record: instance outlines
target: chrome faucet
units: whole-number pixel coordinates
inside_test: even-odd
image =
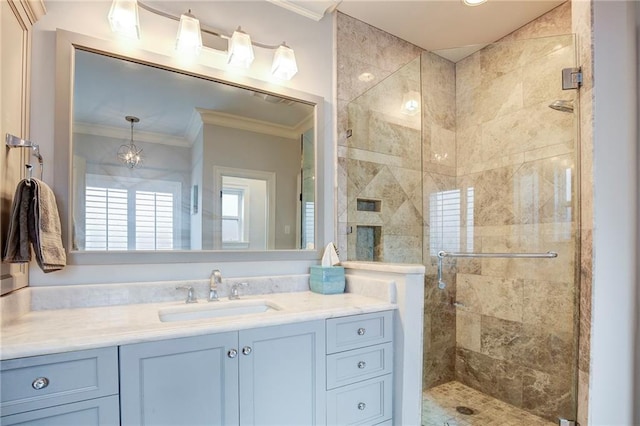
[[[210,278],[210,289],[208,301],[219,301],[218,294],[218,285],[222,283],[222,278],[220,270],[216,269],[211,272]]]
[[[242,283],[238,283],[233,285],[230,290],[229,297],[228,295],[229,300],[235,300],[240,299],[239,292],[239,288],[240,286],[247,287],[249,283],[243,282]]]

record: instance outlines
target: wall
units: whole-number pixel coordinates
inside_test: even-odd
[[[204,172],[202,207],[206,215],[210,218],[214,204],[213,197],[219,197],[213,191],[213,166],[219,166],[263,172],[272,172],[276,174],[276,183],[275,230],[275,249],[291,249],[296,247],[295,234],[296,227],[297,181],[301,165],[300,141],[248,131],[209,124],[204,124],[204,148],[203,155],[206,166]],[[213,223],[206,223],[203,227],[204,235],[214,236]],[[206,249],[213,249],[213,240],[205,238],[202,245]],[[285,233],[285,226],[289,226],[289,233]]]
[[[178,226],[178,233],[175,237],[175,248],[179,250],[188,249],[190,245],[190,200],[191,148],[135,141],[137,147],[147,154],[144,158],[144,167],[132,169],[124,167],[116,161],[116,153],[121,145],[128,141],[102,136],[74,133],[75,146],[73,154],[86,160],[86,173],[115,177],[127,177],[138,179],[167,182],[177,182],[181,189],[177,208],[180,213],[175,219]],[[75,202],[74,213],[76,230],[84,232],[84,206]],[[84,181],[84,176],[80,177],[74,176],[74,179]]]
[[[580,273],[579,326],[578,371],[578,406],[577,419],[580,425],[588,425],[590,355],[591,345],[590,341],[592,321],[591,309],[592,303],[592,295],[593,231],[594,227],[593,212],[593,89],[594,85],[593,70],[592,39],[592,1],[571,1],[572,32],[576,34],[578,45],[578,61],[583,73],[583,84],[580,90],[579,102],[580,122],[580,222],[581,226],[580,239]]]
[[[638,407],[638,396],[633,394],[634,348],[634,321],[638,307],[635,302],[638,280],[637,272],[638,204],[638,137],[637,110],[638,106],[637,41],[636,2],[614,2],[596,1],[593,5],[594,102],[593,177],[594,186],[593,277],[593,315],[591,345],[591,365],[589,399],[589,424],[626,425],[633,424],[633,411]]]
[[[407,42],[339,12],[336,23],[336,46],[337,126],[338,156],[337,163],[337,187],[338,247],[342,259],[347,258],[348,246],[347,223],[349,205],[360,191],[380,172],[387,160],[393,161],[391,165],[402,166],[402,160],[407,158],[416,165],[409,167],[405,165],[402,169],[416,172],[419,168],[418,146],[404,152],[386,152],[391,156],[385,157],[384,153],[369,152],[371,145],[365,148],[358,146],[358,139],[347,139],[347,131],[351,126],[349,119],[349,104],[422,54],[423,50]],[[386,122],[380,119],[380,112],[376,112],[377,117],[371,120],[373,134],[398,140],[401,132],[414,132],[420,127],[413,124],[407,126],[406,119],[404,125],[397,126],[397,121]],[[403,184],[409,184],[406,191],[386,167],[380,176],[392,185],[386,195],[393,196],[397,192],[414,195],[419,173]],[[360,137],[360,141],[367,143],[362,134],[368,134],[369,128],[353,129],[356,138]],[[356,173],[348,174],[355,164],[359,164],[359,169],[365,172],[361,179]],[[388,105],[400,106],[401,98],[388,101]],[[360,120],[364,126],[369,126],[369,117]],[[389,216],[396,212],[400,205],[395,205]],[[364,73],[369,73],[369,78],[358,78]],[[383,148],[389,149],[393,144],[383,144]],[[385,91],[384,95],[395,95],[394,92]],[[421,246],[416,239],[412,247]],[[387,100],[375,94],[380,102]],[[419,201],[415,210],[422,210]],[[355,240],[350,247],[355,251]],[[405,195],[402,203],[411,197]],[[414,84],[419,82],[413,77]],[[351,107],[357,107],[357,101]]]
[[[347,253],[350,260],[415,263],[421,263],[422,255],[421,232],[423,222],[421,184],[421,141],[420,114],[409,115],[401,111],[404,95],[408,93],[420,94],[420,59],[416,58],[361,96],[352,101],[348,106],[349,124],[352,134],[347,140],[347,224],[354,231],[347,235]],[[368,207],[362,207],[363,200],[368,200]]]
[[[350,256],[355,252],[354,234],[344,235],[344,226],[359,223],[383,224],[385,220],[353,209],[355,195],[374,195],[379,179],[383,184],[384,164],[413,161],[421,148],[423,195],[416,195],[397,185],[382,194],[392,201],[423,198],[423,263],[434,268],[427,271],[425,287],[424,388],[457,379],[545,417],[574,416],[577,337],[573,326],[577,300],[576,263],[578,199],[574,190],[571,200],[554,201],[568,189],[575,189],[578,171],[574,116],[546,108],[553,99],[577,97],[575,91],[561,92],[558,81],[561,68],[576,65],[574,38],[525,40],[545,36],[571,33],[571,4],[567,3],[503,39],[501,44],[491,46],[455,65],[435,55],[425,52],[421,59],[421,80],[423,100],[421,147],[412,147],[411,126],[381,114],[380,98],[393,105],[398,92],[406,89],[395,80],[410,66],[401,69],[371,89],[357,78],[362,72],[376,69],[376,56],[342,58],[341,51],[350,52],[354,43],[370,42],[374,46],[397,45],[400,52],[405,53],[403,41],[344,16],[338,16],[338,97],[349,109],[341,116],[342,108],[338,113],[340,144],[346,143],[339,151],[339,231]],[[432,223],[432,197],[461,187],[462,229],[456,240],[462,242],[459,251],[558,251],[563,262],[549,269],[547,260],[534,261],[476,260],[445,262],[445,291],[438,290],[435,278],[435,257],[429,242],[448,238],[440,222]],[[409,251],[417,245],[405,243],[395,260],[415,262]],[[354,131],[350,139],[341,137],[340,130],[346,116],[345,128]],[[381,140],[403,141],[387,147]],[[385,162],[375,162],[382,152],[388,156]],[[457,300],[466,306],[455,309],[451,303]],[[404,187],[413,180],[404,176]],[[406,73],[403,78],[417,80]],[[413,152],[412,158],[401,151]]]
[[[274,91],[283,86],[321,96],[325,99],[323,128],[326,142],[323,147],[324,161],[320,158],[318,180],[323,183],[328,195],[334,187],[334,154],[332,102],[333,92],[333,16],[327,16],[318,23],[266,2],[215,2],[216,12],[206,24],[229,33],[241,24],[256,40],[275,45],[285,39],[295,50],[299,73],[288,83],[275,83],[268,80],[272,51],[256,49],[256,66],[242,75],[266,81]],[[53,150],[54,119],[55,29],[59,28],[107,40],[121,40],[111,32],[106,19],[111,1],[76,2],[52,1],[47,3],[48,13],[38,22],[34,32],[33,48],[32,99],[32,117],[31,138],[40,144],[47,165],[55,164],[56,154]],[[37,267],[31,267],[31,285],[38,285],[183,279],[207,277],[214,266],[220,267],[226,276],[235,276],[292,273],[307,273],[309,265],[316,261],[264,262],[253,262],[250,270],[241,262],[228,261],[224,262],[211,261],[199,263],[139,265],[119,265],[117,269],[109,265],[68,265],[63,271],[45,275]],[[166,55],[174,55],[175,25],[172,21],[141,11],[140,16],[142,39],[131,45],[131,49],[143,49]],[[319,207],[325,220],[322,241],[333,240],[334,222],[334,206],[332,197],[327,195],[325,204]],[[220,58],[205,54],[200,59],[213,66],[221,62]],[[45,169],[45,181],[52,182],[53,166]]]
[[[492,252],[559,252],[558,259],[529,260],[483,259],[479,262],[457,262],[456,300],[463,305],[457,308],[456,379],[509,403],[550,419],[573,417],[577,342],[574,324],[576,293],[575,263],[577,242],[577,194],[575,190],[577,162],[577,140],[573,115],[547,108],[553,99],[576,99],[577,91],[562,91],[559,82],[561,68],[576,66],[574,38],[570,36],[535,38],[571,32],[570,5],[567,3],[499,41],[456,63],[457,161],[457,184],[462,192],[473,191],[473,224],[466,229],[474,234],[473,251]]]
[[[466,251],[461,248],[443,247],[444,242],[451,242],[452,238],[457,242],[466,240],[456,232],[450,233],[451,227],[445,227],[443,199],[448,190],[456,190],[456,166],[457,162],[456,141],[456,68],[455,64],[433,53],[424,53],[421,58],[422,62],[421,71],[423,104],[422,183],[424,216],[423,237],[423,263],[429,267],[425,276],[424,331],[424,355],[423,384],[426,389],[455,379],[456,328],[457,324],[456,309],[453,304],[456,292],[456,275],[450,267],[444,267],[443,281],[447,284],[444,289],[439,289],[437,281],[437,251],[445,249],[456,251]],[[467,228],[458,228],[463,232]]]

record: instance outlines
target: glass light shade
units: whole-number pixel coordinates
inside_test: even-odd
[[[465,5],[470,6],[477,6],[486,2],[488,0],[462,0]]]
[[[176,50],[184,52],[199,54],[202,47],[202,40],[199,20],[189,13],[181,15],[176,41]]]
[[[139,26],[138,9],[136,0],[113,0],[108,16],[109,23],[112,31],[127,36],[127,37],[140,39]]]
[[[117,156],[119,161],[128,168],[132,169],[140,165],[142,161],[142,149],[138,149],[135,144],[131,143],[129,144],[121,145],[118,151]]]
[[[420,110],[420,99],[421,101],[420,93],[416,91],[411,91],[407,93],[403,96],[401,108],[401,113],[408,115],[413,115],[417,114]]]
[[[239,29],[233,32],[231,39],[229,41],[228,64],[239,67],[245,68],[249,68],[254,59],[254,54],[250,36]]]
[[[129,122],[131,126],[131,138],[129,143],[121,145],[117,153],[117,157],[120,162],[128,168],[132,169],[142,164],[142,149],[138,149],[134,143],[133,136],[134,124],[139,122],[141,120],[137,117],[133,116],[126,116],[125,120]]]
[[[272,75],[278,79],[289,80],[298,72],[298,69],[293,50],[284,44],[276,49],[274,56],[272,67]]]

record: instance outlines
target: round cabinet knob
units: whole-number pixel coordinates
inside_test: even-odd
[[[367,405],[363,402],[359,402],[361,403],[358,403],[357,408],[360,410],[365,410],[366,406]]]
[[[366,329],[364,328],[358,328],[357,333],[357,334],[361,336],[365,334],[366,333]]]
[[[232,349],[228,351],[228,357],[230,358],[234,358],[236,357],[238,352],[237,351],[236,349]]]
[[[246,347],[243,347],[242,352],[244,355],[248,355],[252,352],[252,348],[248,346],[244,346]]]
[[[364,361],[359,361],[357,365],[359,369],[364,369],[366,366],[366,362]]]
[[[36,390],[38,390],[46,388],[49,384],[49,379],[45,377],[40,377],[35,379],[32,383],[32,387]]]

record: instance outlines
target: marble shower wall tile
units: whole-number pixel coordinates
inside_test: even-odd
[[[523,395],[523,373],[522,368],[507,361],[497,360],[483,354],[458,347],[456,350],[456,360],[455,364],[456,374],[456,379],[464,384],[496,398],[518,407],[522,407]]]
[[[512,280],[499,277],[493,277],[481,275],[463,274],[458,273],[456,281],[457,283],[457,290],[456,299],[465,306],[458,309],[464,311],[489,316],[506,320],[522,322],[523,310],[523,280]]]
[[[581,173],[581,231],[580,276],[580,334],[578,368],[578,420],[580,424],[588,424],[589,377],[590,367],[590,350],[592,279],[592,263],[594,254],[592,233],[593,227],[593,92],[594,86],[593,75],[592,14],[592,2],[571,1],[572,31],[577,35],[578,53],[578,63],[581,67],[583,74],[583,84],[580,90],[579,100],[581,149],[580,167]]]
[[[363,181],[363,177],[375,177],[383,166],[417,170],[421,169],[420,116],[404,116],[398,113],[403,93],[409,90],[419,91],[420,86],[418,60],[413,68],[404,66],[417,59],[423,51],[414,45],[339,12],[336,17],[337,83],[337,121],[338,146],[350,149],[338,151],[337,200],[338,219],[340,228],[337,233],[337,243],[343,250],[345,260],[348,253],[355,253],[354,234],[346,234],[347,226],[353,224],[353,217],[349,216],[350,205],[362,189],[366,187],[369,181]],[[421,253],[421,244],[407,238],[399,241],[397,233],[385,243],[390,250],[397,250],[395,258],[400,262],[405,254],[411,259],[415,258],[415,252]],[[416,197],[420,176],[417,184],[402,185],[408,196],[412,198]],[[395,219],[412,214],[405,205]],[[370,73],[372,77],[368,82],[358,78],[364,72]],[[412,200],[412,204],[419,210],[421,200]],[[347,129],[352,129],[354,136],[347,138]],[[369,98],[363,101],[359,99],[366,91]],[[398,70],[397,78],[387,79]],[[394,171],[394,175],[401,176],[402,172]],[[386,216],[394,216],[395,211]]]
[[[423,388],[427,389],[455,379],[456,323],[457,319],[456,310],[452,305],[456,291],[456,282],[454,274],[445,274],[443,278],[447,283],[446,289],[438,289],[436,275],[426,275],[425,279],[424,330],[423,351],[424,357],[423,380]]]
[[[523,403],[522,408],[541,417],[557,422],[557,418],[564,418],[571,419],[575,417],[574,402],[575,393],[571,391],[573,386],[573,373],[569,370],[565,371],[560,374],[550,374],[531,369],[524,369],[523,380]]]
[[[499,41],[511,41],[526,40],[541,37],[545,37],[570,34],[572,32],[571,21],[572,17],[571,10],[571,6],[573,2],[565,2],[556,8],[527,24],[503,38]]]
[[[555,99],[578,100],[576,91],[562,91],[560,87],[560,69],[576,66],[574,38],[571,34],[571,2],[567,2],[540,18],[456,64],[456,185],[463,190],[473,188],[474,200],[473,227],[464,228],[465,236],[473,232],[473,251],[492,252],[559,252],[558,259],[482,259],[471,265],[456,265],[457,300],[465,305],[457,309],[456,328],[457,339],[456,378],[466,384],[531,412],[549,419],[570,415],[575,397],[574,382],[577,354],[577,327],[576,252],[580,209],[574,196],[565,197],[576,189],[576,137],[574,115],[551,110],[548,106]]]

